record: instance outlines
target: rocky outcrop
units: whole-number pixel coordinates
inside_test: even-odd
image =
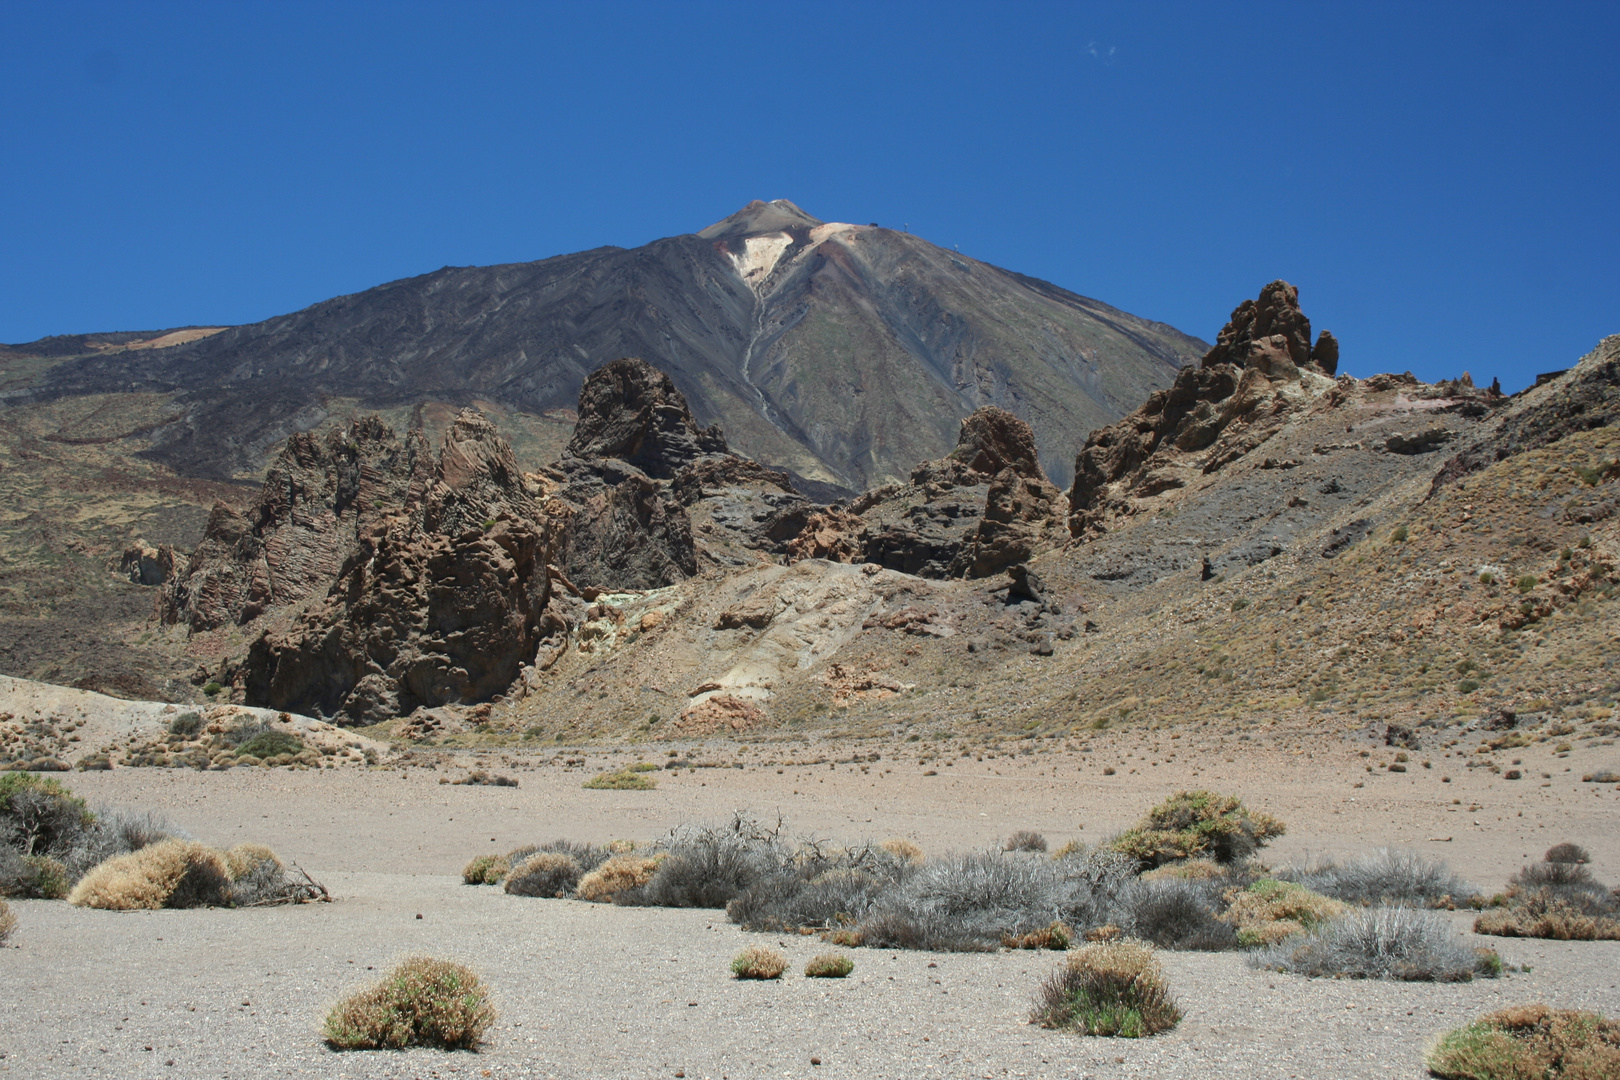
[[[1327,376],[1337,369],[1338,343],[1325,330],[1314,349],[1310,346],[1310,323],[1297,304],[1297,289],[1279,280],[1265,287],[1258,300],[1241,303],[1200,366],[1183,368],[1169,388],[1152,393],[1142,407],[1117,423],[1092,432],[1075,461],[1075,480],[1069,495],[1069,531],[1078,537],[1101,527],[1108,512],[1129,511],[1128,499],[1150,497],[1185,485],[1192,479],[1218,470],[1255,450],[1280,429],[1289,416],[1335,386]]]
[[[575,434],[553,472],[560,482],[546,503],[548,512],[561,523],[561,567],[577,586],[611,591],[661,588],[698,573],[702,546],[694,538],[691,513],[700,513],[705,530],[717,546],[772,550],[784,537],[779,518],[809,509],[810,503],[794,491],[787,474],[731,453],[718,427],[699,428],[683,397],[666,375],[639,359],[625,357],[591,374],[582,390]]]
[[[254,644],[237,677],[249,703],[370,724],[422,708],[483,702],[506,689],[560,620],[548,608],[555,533],[526,486],[510,447],[483,415],[466,409],[447,432],[436,460],[419,460],[404,495],[363,530],[321,606],[299,616],[287,630],[265,633]]]
[[[1325,330],[1314,349],[1311,343],[1311,324],[1298,305],[1298,288],[1278,279],[1264,287],[1257,300],[1244,300],[1233,312],[1229,321],[1218,335],[1216,345],[1204,356],[1203,367],[1230,364],[1240,368],[1259,367],[1265,374],[1288,375],[1287,365],[1298,367],[1310,366],[1330,377],[1336,374],[1339,349],[1337,339]]]
[[[172,545],[164,544],[155,547],[138,538],[123,553],[118,571],[127,577],[132,583],[145,586],[162,586],[175,577],[177,572],[177,555]]]
[[[411,432],[402,443],[378,416],[356,419],[345,429],[292,435],[268,472],[260,494],[244,514],[221,502],[214,505],[202,540],[182,572],[171,577],[157,603],[162,622],[185,625],[193,633],[250,622],[272,608],[301,601],[325,590],[359,546],[359,537],[379,519],[401,505],[418,466],[430,456],[420,433]]]
[[[1003,409],[988,405],[963,420],[957,447],[943,459],[922,463],[912,471],[910,484],[869,491],[846,508],[835,506],[801,516],[801,529],[781,545],[790,559],[815,557],[844,561],[862,561],[917,576],[934,578],[990,576],[1057,543],[1065,509],[1064,496],[1045,476],[1038,462],[1034,435],[1028,424]]]

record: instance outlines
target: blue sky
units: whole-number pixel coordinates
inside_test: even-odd
[[[1509,390],[1572,362],[1620,324],[1620,4],[1526,4],[642,3],[544,4],[10,3],[0,16],[0,342],[55,333],[247,322],[446,265],[521,261],[607,244],[630,246],[703,227],[754,198],[790,198],[823,220],[879,221],[1211,339],[1235,304],[1278,276],[1293,281],[1314,324],[1339,335],[1347,371],[1500,377]]]

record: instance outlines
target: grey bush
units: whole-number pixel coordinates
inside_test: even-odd
[[[1184,950],[1215,951],[1237,948],[1239,944],[1234,927],[1218,918],[1227,908],[1223,893],[1242,884],[1223,877],[1200,880],[1177,879],[1137,880],[1129,884],[1120,895],[1113,921],[1128,937],[1149,942],[1161,948]]]
[[[1321,925],[1315,930],[1261,950],[1249,957],[1251,967],[1319,977],[1382,978],[1410,981],[1469,981],[1477,974],[1492,974],[1490,965],[1479,954],[1465,945],[1439,915],[1406,907],[1388,906],[1363,909]]]
[[[1479,893],[1475,887],[1452,873],[1445,861],[1429,859],[1410,849],[1382,848],[1341,863],[1329,859],[1281,871],[1276,875],[1279,879],[1292,881],[1320,894],[1345,902],[1364,906],[1381,904],[1436,906],[1451,902],[1463,902]]]
[[[149,812],[141,813],[102,808],[96,812],[94,823],[79,835],[72,846],[62,854],[62,860],[75,881],[91,868],[110,858],[135,851],[165,839],[189,837],[159,815]]]
[[[779,875],[790,861],[776,833],[740,812],[725,826],[683,826],[676,829],[654,847],[667,855],[647,885],[623,892],[614,898],[616,903],[648,906],[722,908],[761,880]]]

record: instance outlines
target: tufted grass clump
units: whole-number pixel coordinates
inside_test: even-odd
[[[787,968],[787,957],[776,950],[762,946],[750,946],[738,954],[732,961],[730,967],[734,976],[739,979],[773,980],[780,978]]]
[[[1540,1003],[1497,1011],[1443,1036],[1424,1058],[1431,1073],[1446,1080],[1544,1080],[1550,1076],[1573,1080],[1598,1080],[1620,1076],[1620,1023],[1595,1013],[1552,1009]]]
[[[580,862],[569,853],[557,851],[540,851],[528,856],[513,866],[502,882],[505,893],[519,896],[564,898],[572,894],[583,874]]]
[[[1559,844],[1548,851],[1542,862],[1527,865],[1512,876],[1507,891],[1476,919],[1475,932],[1483,934],[1563,940],[1620,940],[1620,894],[1597,881],[1585,863],[1586,851],[1572,844]]]
[[[17,918],[6,902],[0,899],[0,944],[4,944],[9,938],[17,926]]]
[[[1151,948],[1144,943],[1129,939],[1089,944],[1071,953],[1066,963],[1045,980],[1039,990],[1031,1021],[1049,1028],[1071,1030],[1094,1036],[1143,1037],[1172,1029],[1182,1016],[1171,998],[1163,972]]]
[[[109,910],[133,910],[211,906],[224,906],[230,903],[231,877],[226,861],[220,852],[194,841],[171,839],[108,860],[91,869],[66,897],[71,905]]]
[[[1296,883],[1264,877],[1232,896],[1230,906],[1221,919],[1235,928],[1238,945],[1252,947],[1273,945],[1293,935],[1311,930],[1329,920],[1346,914],[1350,909],[1344,903],[1318,894]]]
[[[838,953],[824,953],[816,956],[807,963],[803,973],[808,977],[815,978],[845,978],[854,970],[855,964],[849,957]]]
[[[496,1015],[480,976],[461,964],[425,957],[411,957],[401,962],[376,983],[341,1000],[326,1017],[323,1028],[327,1043],[336,1050],[400,1049],[417,1045],[450,1049],[476,1049]]]
[[[648,857],[627,853],[613,856],[579,880],[576,893],[581,899],[593,902],[612,902],[622,893],[645,886],[654,876],[662,860],[657,857]]]
[[[1225,865],[1244,861],[1272,839],[1286,833],[1284,823],[1266,814],[1247,809],[1237,797],[1202,790],[1177,793],[1151,809],[1143,822],[1107,843],[1108,849],[1135,858],[1144,870],[1181,860],[1206,858]]]
[[[650,790],[656,788],[658,781],[648,774],[625,769],[611,772],[602,772],[581,786],[587,789],[600,790]]]
[[[1476,951],[1467,947],[1440,917],[1431,912],[1402,907],[1381,907],[1352,910],[1348,915],[1322,923],[1312,931],[1283,940],[1250,956],[1251,967],[1316,977],[1345,978],[1382,978],[1406,981],[1458,982],[1496,975],[1501,969],[1500,961],[1491,950]]]

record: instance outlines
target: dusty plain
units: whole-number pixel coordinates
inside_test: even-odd
[[[1167,731],[1101,731],[1080,742],[712,742],[606,750],[445,754],[378,769],[124,769],[71,775],[71,785],[94,804],[156,810],[207,843],[266,842],[331,887],[334,903],[270,909],[103,913],[45,901],[13,901],[21,925],[0,956],[0,1075],[23,1077],[794,1077],[1418,1077],[1430,1042],[1484,1011],[1522,1001],[1620,1014],[1620,944],[1486,939],[1515,970],[1498,980],[1437,984],[1313,980],[1250,970],[1241,954],[1164,953],[1184,1021],[1172,1034],[1144,1040],[1094,1039],[1043,1030],[1026,1021],[1036,983],[1059,961],[1054,953],[947,954],[859,949],[849,980],[807,980],[799,973],[820,940],[744,933],[715,911],[643,909],[521,898],[459,882],[469,857],[551,838],[651,840],[679,822],[724,820],[739,808],[785,824],[786,832],[848,842],[905,835],[932,853],[993,845],[1017,828],[1042,831],[1052,845],[1106,838],[1173,790],[1198,786],[1233,792],[1288,822],[1289,834],[1261,854],[1272,865],[1396,844],[1441,857],[1487,893],[1554,842],[1573,839],[1591,850],[1599,879],[1620,877],[1620,790],[1581,781],[1583,773],[1620,764],[1612,743],[1589,741],[1560,756],[1551,743],[1519,749],[1523,780],[1464,765],[1473,743],[1411,753],[1408,773],[1387,772],[1396,752],[1370,736],[1325,737],[1275,727],[1246,735],[1171,737]],[[465,960],[490,981],[501,1015],[482,1052],[335,1053],[322,1045],[317,1026],[332,1001],[399,957],[416,951]],[[586,791],[580,784],[599,770],[668,755],[704,767],[660,770],[656,791]],[[727,961],[746,943],[780,942],[794,963],[780,984],[731,980]],[[516,778],[519,787],[450,785],[473,767]],[[1472,915],[1449,915],[1466,934]]]

